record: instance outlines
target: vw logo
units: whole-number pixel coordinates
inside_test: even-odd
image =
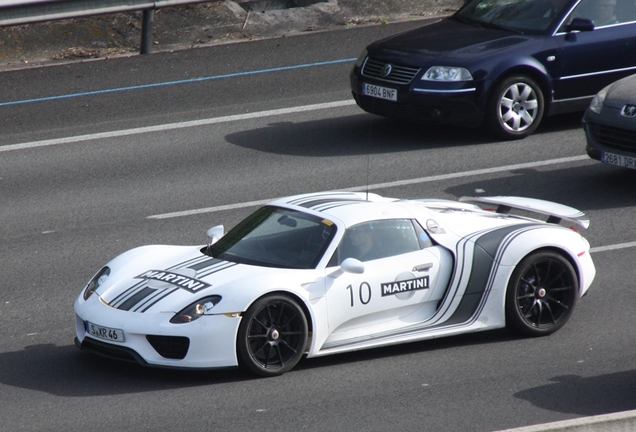
[[[392,65],[390,64],[386,64],[383,68],[380,75],[381,75],[382,78],[385,78],[390,75],[390,74],[392,70]]]
[[[621,112],[621,116],[631,118],[636,117],[636,105],[625,105],[622,110]]]

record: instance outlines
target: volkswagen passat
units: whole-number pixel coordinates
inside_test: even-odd
[[[372,43],[360,55],[351,74],[352,93],[359,106],[370,113],[430,123],[462,125],[472,127],[483,125],[504,140],[523,138],[535,131],[544,116],[568,112],[584,111],[594,95],[605,86],[636,71],[636,6],[634,0],[473,0],[449,17],[413,30]]]

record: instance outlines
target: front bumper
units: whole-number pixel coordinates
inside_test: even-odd
[[[636,126],[633,119],[626,118],[620,116],[620,110],[609,107],[604,107],[601,115],[595,114],[588,111],[585,114],[583,120],[586,139],[586,152],[591,158],[602,161],[602,152],[607,152],[633,158],[636,158]]]
[[[360,76],[355,71],[350,74],[351,91],[356,102],[364,111],[383,116],[433,124],[451,124],[469,127],[476,127],[483,123],[485,101],[481,101],[481,93],[480,88],[469,85],[464,87],[431,89],[421,88],[412,83],[404,86],[385,83],[368,78]],[[362,88],[365,83],[397,89],[397,102],[365,95]]]
[[[174,316],[174,312],[150,313],[137,313],[115,309],[101,302],[97,295],[93,295],[86,301],[80,296],[75,303],[76,323],[76,333],[75,344],[80,348],[92,353],[120,360],[134,361],[145,366],[155,366],[175,368],[219,368],[237,366],[236,339],[241,318],[224,314],[204,316],[190,323],[173,324],[168,321]],[[124,342],[119,342],[99,339],[88,334],[86,330],[86,321],[105,327],[122,330],[124,334]]]

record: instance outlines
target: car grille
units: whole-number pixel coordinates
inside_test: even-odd
[[[421,69],[392,64],[370,58],[368,58],[363,67],[361,73],[363,76],[397,84],[409,84],[419,71]],[[383,76],[383,72],[385,71],[385,67],[390,64],[391,67],[389,75]]]
[[[629,130],[603,125],[597,123],[589,122],[589,127],[588,129],[594,141],[603,146],[609,148],[630,152],[636,151],[636,130]]]
[[[147,335],[146,338],[152,346],[162,357],[172,359],[184,359],[188,351],[190,342],[187,337],[167,336]]]
[[[146,362],[135,352],[127,348],[111,344],[105,343],[86,337],[82,342],[80,346],[81,349],[101,356],[122,361],[139,363],[145,366]]]

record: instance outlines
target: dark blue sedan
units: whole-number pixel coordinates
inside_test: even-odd
[[[517,139],[526,137],[537,128],[543,116],[585,110],[596,93],[611,82],[636,72],[636,0],[472,0],[451,16],[425,26],[372,43],[361,54],[351,74],[352,93],[359,106],[366,111],[384,116],[409,119],[424,123],[452,124],[474,127],[482,125],[502,139]]]

